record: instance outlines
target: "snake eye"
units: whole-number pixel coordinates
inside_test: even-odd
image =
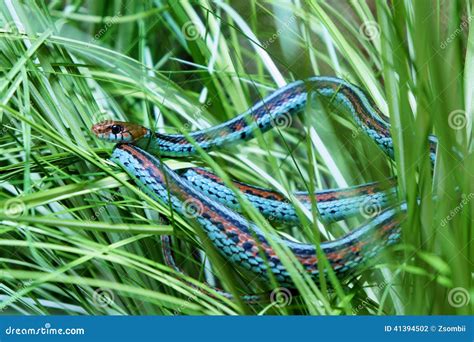
[[[114,134],[118,134],[122,132],[123,128],[121,125],[116,125],[116,124],[111,126],[111,132]]]

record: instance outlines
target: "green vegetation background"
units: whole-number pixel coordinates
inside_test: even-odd
[[[360,314],[472,314],[474,293],[473,276],[474,161],[472,140],[474,35],[471,29],[472,1],[211,1],[111,1],[16,1],[0,3],[0,121],[0,311],[5,314]],[[285,191],[304,189],[310,182],[320,189],[342,187],[398,176],[400,199],[409,201],[408,223],[403,226],[403,240],[391,253],[360,272],[358,277],[318,287],[292,268],[298,292],[290,294],[272,284],[262,284],[226,263],[199,242],[188,219],[170,215],[168,207],[143,195],[121,170],[106,160],[112,146],[95,139],[90,131],[91,124],[107,119],[130,121],[171,133],[194,130],[223,122],[248,109],[253,102],[291,81],[317,75],[336,75],[364,88],[390,118],[395,145],[395,162],[390,162],[347,116],[334,114],[315,106],[296,121],[283,123],[279,129],[232,149],[212,154],[213,165],[200,159],[166,161],[171,167],[206,166],[245,182]],[[235,294],[277,290],[267,302],[251,305],[198,292],[188,282],[204,287],[206,277]],[[304,228],[276,227],[300,240],[310,240],[313,231],[338,237],[365,221],[362,216],[325,227],[306,222]],[[163,264],[159,241],[162,234],[174,234],[177,258],[190,277],[182,276]],[[438,159],[433,173],[429,161],[427,137],[431,132],[439,137]],[[213,272],[205,271],[199,250],[208,252]],[[269,228],[268,221],[258,220],[259,225]]]

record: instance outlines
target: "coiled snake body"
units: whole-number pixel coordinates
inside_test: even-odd
[[[304,81],[298,81],[276,91],[239,116],[222,124],[185,135],[179,134],[161,134],[136,124],[121,122],[105,122],[94,125],[92,131],[101,139],[116,143],[111,159],[121,166],[135,181],[139,188],[154,198],[169,204],[179,213],[185,214],[183,203],[192,202],[201,209],[196,219],[214,245],[228,260],[249,270],[265,280],[271,274],[282,284],[292,284],[291,277],[270,243],[270,239],[289,248],[306,271],[318,282],[319,277],[318,258],[314,244],[295,242],[273,233],[268,234],[238,213],[240,206],[235,194],[217,176],[203,169],[191,168],[179,174],[166,166],[155,156],[186,157],[200,154],[200,150],[208,151],[253,138],[257,130],[265,132],[273,128],[276,120],[289,115],[295,115],[304,110],[311,94],[317,94],[350,112],[356,123],[389,157],[393,157],[393,144],[387,119],[361,89],[343,80],[332,77],[314,77]],[[343,277],[352,272],[360,265],[377,255],[383,248],[396,242],[400,236],[400,225],[404,218],[405,204],[400,204],[389,207],[367,222],[344,236],[335,240],[321,243],[321,248],[331,267],[338,276]],[[396,199],[395,181],[391,179],[386,183],[371,183],[346,189],[337,189],[315,192],[315,196],[321,219],[326,222],[343,219],[359,212],[361,203],[372,200],[384,209]],[[240,183],[233,183],[263,215],[284,222],[299,222],[293,205],[284,201],[284,196],[276,192]],[[310,209],[310,193],[295,193],[296,197]],[[431,159],[435,158],[436,138],[429,136]]]

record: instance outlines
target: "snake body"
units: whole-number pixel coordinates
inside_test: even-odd
[[[396,182],[393,178],[383,182],[374,182],[342,189],[332,189],[314,192],[320,220],[325,223],[338,221],[362,213],[364,206],[376,205],[381,208],[385,208],[396,200]],[[261,214],[272,221],[289,224],[299,224],[299,219],[295,207],[284,195],[278,192],[236,181],[231,182]],[[185,179],[195,188],[205,193],[211,198],[236,211],[241,211],[240,205],[236,195],[218,176],[207,170],[200,168],[188,168],[180,175]],[[311,195],[307,192],[300,191],[292,194],[306,209],[311,210]]]
[[[139,187],[150,196],[170,204],[174,210],[181,214],[186,214],[183,203],[193,203],[200,208],[200,214],[195,218],[214,245],[226,258],[253,272],[266,280],[270,271],[281,284],[292,284],[291,278],[281,261],[269,242],[269,238],[279,244],[283,244],[290,249],[306,271],[318,281],[318,260],[314,244],[299,243],[280,237],[275,234],[266,235],[261,229],[247,220],[242,216],[197,190],[188,182],[161,162],[156,157],[136,146],[128,144],[120,144],[115,147],[112,156],[112,160],[121,166],[132,176]],[[401,208],[395,207],[382,212],[372,220],[345,236],[334,241],[321,243],[321,247],[334,271],[341,276],[351,272],[361,263],[373,257],[384,247],[393,243],[399,238],[400,230],[400,221],[397,214]]]
[[[358,87],[339,78],[318,76],[307,80],[294,82],[276,91],[236,118],[216,126],[187,134],[161,134],[139,125],[121,122],[106,122],[94,125],[93,132],[101,139],[117,143],[111,159],[124,168],[142,190],[156,199],[168,204],[179,213],[184,214],[183,203],[192,202],[202,209],[196,219],[216,248],[229,260],[249,270],[265,280],[272,274],[281,284],[292,284],[291,277],[269,241],[288,247],[304,268],[317,282],[319,278],[318,260],[315,245],[295,242],[272,233],[265,234],[261,229],[235,211],[240,209],[233,190],[228,189],[218,177],[202,169],[190,169],[180,175],[170,169],[155,156],[185,157],[199,155],[202,150],[207,151],[228,146],[254,137],[256,131],[266,132],[274,127],[274,122],[282,118],[300,113],[307,105],[311,94],[316,94],[349,112],[360,127],[389,157],[393,158],[393,144],[387,119],[364,92]],[[343,237],[321,244],[321,248],[334,272],[341,277],[353,272],[358,266],[371,259],[387,246],[396,242],[400,235],[400,223],[404,220],[406,207],[402,204],[389,207],[367,222]],[[360,210],[360,204],[368,199],[376,202],[382,209],[396,197],[394,185],[392,180],[387,187],[381,187],[379,182],[346,189],[335,189],[315,194],[322,221],[334,221],[353,215]],[[290,203],[285,203],[281,194],[237,182],[235,184],[263,215],[285,222],[297,222],[298,218]],[[429,136],[430,156],[434,161],[436,149],[436,137]],[[302,203],[310,203],[308,193],[296,193]]]
[[[330,101],[334,105],[348,111],[359,126],[387,155],[393,158],[393,141],[390,134],[390,126],[388,119],[365,93],[362,89],[342,79],[331,77],[316,76],[303,81],[297,81],[279,89],[264,99],[258,102],[247,111],[228,121],[212,127],[187,134],[162,134],[137,125],[137,129],[127,137],[114,134],[103,134],[101,138],[113,142],[130,142],[156,155],[175,157],[188,157],[197,154],[199,149],[210,150],[220,148],[253,138],[257,130],[263,133],[273,129],[278,122],[300,113],[307,105],[313,93]],[[431,158],[434,159],[437,142],[435,136],[429,136]]]
[[[383,115],[361,89],[356,86],[338,78],[317,76],[304,81],[297,81],[279,89],[264,99],[258,102],[247,111],[228,121],[213,127],[190,133],[187,136],[183,134],[162,134],[138,125],[128,125],[128,131],[114,133],[101,130],[100,126],[95,125],[96,133],[99,138],[113,142],[130,142],[156,155],[175,157],[188,157],[198,153],[197,145],[201,150],[210,150],[253,138],[257,130],[265,132],[273,128],[278,121],[299,113],[304,109],[308,102],[309,94],[315,93],[329,99],[335,104],[349,110],[355,120],[373,140],[389,155],[393,155],[393,145],[389,131],[389,127]]]

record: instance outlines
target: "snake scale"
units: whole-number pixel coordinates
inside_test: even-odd
[[[317,282],[319,278],[318,260],[315,245],[291,240],[274,233],[266,233],[239,213],[240,205],[234,192],[218,177],[205,169],[191,168],[177,173],[165,165],[158,157],[186,157],[197,156],[204,151],[210,151],[254,138],[257,129],[263,133],[272,129],[276,120],[302,112],[307,106],[312,94],[322,97],[351,114],[356,124],[392,159],[394,154],[388,120],[361,88],[339,78],[317,76],[304,81],[293,82],[257,102],[247,111],[228,121],[213,127],[185,134],[162,134],[136,124],[126,122],[110,121],[95,124],[91,130],[100,139],[116,143],[111,159],[125,170],[134,180],[140,189],[152,197],[170,205],[176,212],[186,215],[184,203],[192,203],[201,209],[195,219],[221,254],[230,261],[252,272],[259,278],[268,280],[272,276],[283,285],[292,286],[292,278],[268,240],[285,246],[292,252],[305,271]],[[311,206],[310,196],[315,195],[318,211],[323,222],[337,221],[359,213],[362,203],[370,201],[385,209],[368,221],[344,236],[334,240],[323,242],[320,246],[334,272],[341,278],[353,273],[358,267],[374,257],[384,248],[397,242],[400,237],[400,225],[405,218],[406,204],[393,204],[396,199],[396,181],[392,179],[384,183],[371,183],[345,189],[336,189],[321,191],[311,194],[300,192],[295,193],[296,198],[310,210]],[[298,217],[294,208],[281,193],[234,181],[234,184],[264,216],[283,222],[298,223]],[[437,142],[435,136],[429,136],[431,160],[435,159]]]

